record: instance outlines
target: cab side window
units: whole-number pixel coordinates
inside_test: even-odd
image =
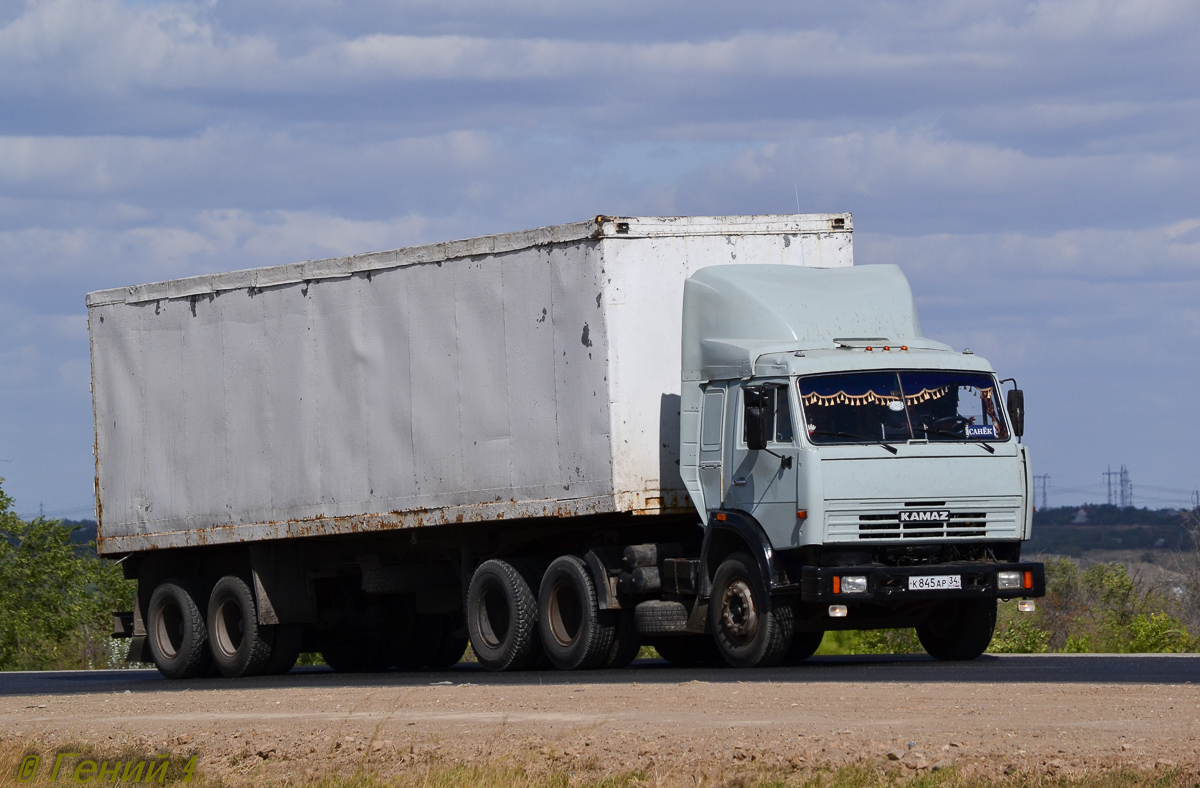
[[[794,439],[791,410],[787,387],[782,385],[766,385],[762,390],[763,403],[767,412],[773,413],[774,428],[773,433],[773,441],[777,443],[792,443]],[[743,430],[742,441],[746,443],[746,422],[743,418]]]
[[[722,446],[724,418],[724,389],[711,389],[706,391],[704,396],[701,435],[701,450],[705,452],[719,451]]]

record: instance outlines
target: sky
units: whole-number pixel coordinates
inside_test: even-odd
[[[22,515],[91,517],[93,464],[85,292],[190,275],[341,255],[616,215],[744,214],[851,211],[857,264],[898,263],[911,280],[927,335],[983,355],[1026,390],[1028,445],[1052,506],[1107,501],[1102,471],[1127,466],[1136,506],[1182,506],[1200,485],[1200,51],[1200,3],[1147,0],[816,2],[611,1],[601,5],[555,0],[124,2],[120,0],[0,0],[0,476]]]

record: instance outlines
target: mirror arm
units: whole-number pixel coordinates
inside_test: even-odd
[[[771,455],[780,459],[781,461],[781,467],[785,469],[791,469],[793,462],[793,457],[778,454],[768,449],[764,448],[762,450]]]
[[[1019,391],[1020,389],[1019,385],[1015,378],[1006,378],[999,381],[1001,387],[1008,382],[1012,382],[1014,391]],[[1016,433],[1016,436],[1018,444],[1022,444],[1023,428],[1021,431]],[[1024,415],[1022,406],[1022,423]],[[1015,426],[1017,425],[1013,424],[1014,432],[1016,432]],[[1010,412],[1010,420],[1012,420],[1012,416]]]

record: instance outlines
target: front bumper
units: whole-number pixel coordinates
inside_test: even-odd
[[[872,566],[822,567],[804,566],[801,571],[801,600],[807,602],[851,604],[865,602],[891,605],[926,600],[991,598],[1004,599],[1041,597],[1045,595],[1045,573],[1043,564],[1034,562],[1012,563],[972,563],[895,567]],[[915,590],[909,589],[909,577],[926,576],[957,575],[961,577],[961,589]],[[862,593],[834,593],[834,579],[847,576],[866,576],[868,589]],[[1002,571],[1019,571],[1022,579],[1021,588],[1000,590],[997,585],[997,574]]]

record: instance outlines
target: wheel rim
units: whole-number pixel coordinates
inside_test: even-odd
[[[166,659],[174,659],[182,646],[184,631],[184,625],[182,609],[172,601],[162,606],[157,617],[155,632],[155,638],[160,651]]]
[[[490,586],[483,589],[481,595],[481,602],[476,622],[478,631],[484,646],[491,649],[496,649],[501,646],[508,634],[510,622],[509,617],[509,604],[506,596],[500,588]]]
[[[759,616],[756,607],[752,589],[746,579],[738,577],[732,580],[726,588],[722,600],[722,622],[723,628],[729,639],[737,645],[744,645],[752,641],[757,633]]]
[[[559,646],[568,647],[575,643],[579,636],[582,627],[583,613],[582,599],[574,585],[566,581],[560,581],[553,587],[548,606],[548,623],[552,637]]]
[[[240,606],[234,599],[224,599],[219,604],[216,619],[216,630],[213,634],[213,639],[223,656],[230,658],[236,655],[243,641],[245,625],[245,618]]]

